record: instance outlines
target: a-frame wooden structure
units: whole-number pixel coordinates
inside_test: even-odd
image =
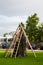
[[[35,53],[32,47],[26,34],[22,25],[23,24],[20,24],[17,29],[13,37],[13,40],[9,47],[6,51],[5,53],[5,57],[7,57],[9,55],[9,51],[14,44],[14,48],[12,53],[11,54],[11,58],[12,56],[16,58],[17,57],[17,53],[18,55],[20,54],[21,54],[22,53],[18,53],[20,51],[18,51],[20,48],[21,41],[20,43],[22,36],[26,37],[25,38],[26,45],[28,43],[31,49],[34,54],[35,58],[36,57]],[[21,52],[24,53],[25,56],[25,52],[26,50],[25,48],[24,52]],[[24,47],[26,48],[26,46]],[[23,40],[23,39],[22,38],[22,40]],[[21,44],[21,46],[22,46],[22,45]],[[22,48],[22,50],[23,50],[23,49]]]

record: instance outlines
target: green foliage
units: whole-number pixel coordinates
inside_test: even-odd
[[[39,22],[39,18],[36,13],[31,16],[29,16],[26,22],[26,32],[31,43],[34,43],[43,42],[43,23],[40,24],[42,25],[37,26]]]
[[[37,25],[39,20],[39,18],[38,18],[36,13],[33,15],[28,17],[28,18],[26,22],[26,23],[27,26],[25,27],[29,26],[33,27]]]
[[[43,23],[41,23],[41,24],[38,28],[38,30],[39,34],[38,34],[40,39],[39,39],[42,43],[43,41]]]
[[[37,39],[37,32],[38,30],[37,25],[39,21],[39,17],[38,19],[36,12],[34,15],[28,17],[27,21],[26,22],[26,31],[28,36],[30,40],[30,42],[35,42]]]

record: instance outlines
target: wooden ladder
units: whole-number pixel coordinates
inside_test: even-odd
[[[13,40],[9,47],[6,49],[5,56],[6,58],[9,54],[9,52],[8,52],[14,44],[14,47],[16,43],[14,42],[16,42],[17,34],[19,30],[19,27],[18,27],[13,37]]]
[[[20,42],[22,35],[23,31],[22,33],[21,31],[19,39],[17,42],[13,52],[14,54],[15,59],[17,55],[17,53],[19,48]]]

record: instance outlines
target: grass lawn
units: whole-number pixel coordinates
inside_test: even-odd
[[[16,59],[14,58],[7,58],[9,57],[5,58],[4,55],[5,50],[4,52],[4,50],[0,50],[0,65],[43,65],[43,52],[36,52],[37,58],[34,58],[34,56],[32,52],[28,52],[26,57],[17,57]]]

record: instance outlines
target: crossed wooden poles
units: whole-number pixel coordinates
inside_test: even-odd
[[[11,58],[13,55],[13,53],[15,49],[16,42],[18,42],[17,48],[15,53],[14,56],[16,58],[19,47],[21,38],[23,33],[26,39],[26,43],[28,43],[35,57],[36,57],[36,55],[30,43],[25,31],[22,25],[23,24],[19,24],[19,25],[13,37],[13,40],[9,47],[6,49],[5,56],[6,58],[9,54],[9,51],[14,44],[13,52],[11,54]]]

